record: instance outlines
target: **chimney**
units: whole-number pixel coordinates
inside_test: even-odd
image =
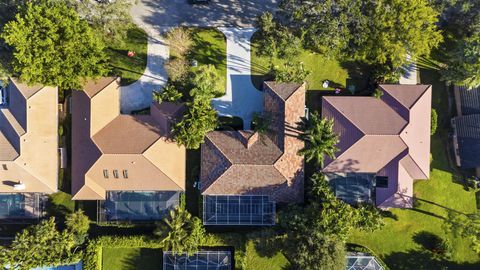
[[[259,135],[259,133],[254,131],[239,131],[241,141],[248,150],[254,143],[258,141]]]

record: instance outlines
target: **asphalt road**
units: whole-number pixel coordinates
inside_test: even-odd
[[[260,14],[266,11],[274,11],[278,4],[278,0],[212,0],[207,4],[199,4],[193,5],[189,3],[189,0],[139,0],[137,5],[134,6],[131,13],[137,23],[145,25],[149,25],[156,28],[161,28],[181,25],[192,26],[238,27],[244,28],[253,27],[256,17]]]

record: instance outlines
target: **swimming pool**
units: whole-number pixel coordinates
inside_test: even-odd
[[[107,221],[124,220],[161,220],[172,209],[177,205],[178,205],[180,192],[175,191],[111,191],[107,193],[107,199],[104,204],[106,217]]]
[[[55,266],[47,267],[40,267],[32,269],[30,270],[82,270],[82,264],[80,261],[79,263],[70,265]]]
[[[25,197],[23,194],[11,193],[0,193],[0,219],[4,218],[8,218],[21,217],[25,216]]]

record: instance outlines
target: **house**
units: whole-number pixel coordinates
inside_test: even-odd
[[[458,166],[464,169],[476,169],[478,175],[480,176],[480,149],[480,87],[470,89],[463,87],[455,86],[454,90],[457,112],[457,116],[451,120],[454,132],[453,139],[457,166]]]
[[[58,91],[56,87],[52,87],[37,85],[27,85],[14,78],[10,78],[8,84],[2,91],[2,102],[0,109],[0,219],[37,218],[42,215],[42,207],[47,198],[47,194],[57,192],[58,184]]]
[[[322,104],[322,116],[334,120],[334,132],[339,134],[338,152],[335,159],[327,159],[322,170],[332,186],[336,196],[350,203],[363,202],[370,202],[380,207],[385,208],[395,207],[404,208],[412,207],[413,187],[413,181],[417,179],[428,179],[430,168],[430,151],[431,99],[432,91],[430,85],[380,85],[379,89],[383,92],[382,98],[370,97],[359,97],[333,96],[323,97]]]
[[[179,193],[185,191],[185,172],[186,150],[171,140],[170,132],[172,123],[182,115],[185,108],[183,104],[165,102],[151,104],[149,115],[120,115],[120,103],[119,78],[102,78],[95,81],[90,81],[85,84],[82,91],[73,91],[72,100],[72,191],[74,200],[92,200],[100,202],[99,213],[99,220],[132,220],[161,219],[173,207],[178,204]]]
[[[201,147],[201,159],[200,188],[204,202],[204,225],[273,225],[275,221],[275,202],[303,202],[304,188],[304,159],[296,153],[305,145],[298,137],[297,124],[305,114],[305,84],[265,82],[264,87],[264,118],[270,120],[270,127],[267,132],[261,134],[252,130],[230,131],[214,131],[207,134],[205,142]]]

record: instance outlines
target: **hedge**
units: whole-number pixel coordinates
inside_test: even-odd
[[[160,241],[152,239],[146,236],[142,235],[135,236],[103,236],[89,241],[84,254],[83,261],[83,270],[102,270],[102,249],[106,247],[125,248],[149,248],[156,249],[161,248]]]

